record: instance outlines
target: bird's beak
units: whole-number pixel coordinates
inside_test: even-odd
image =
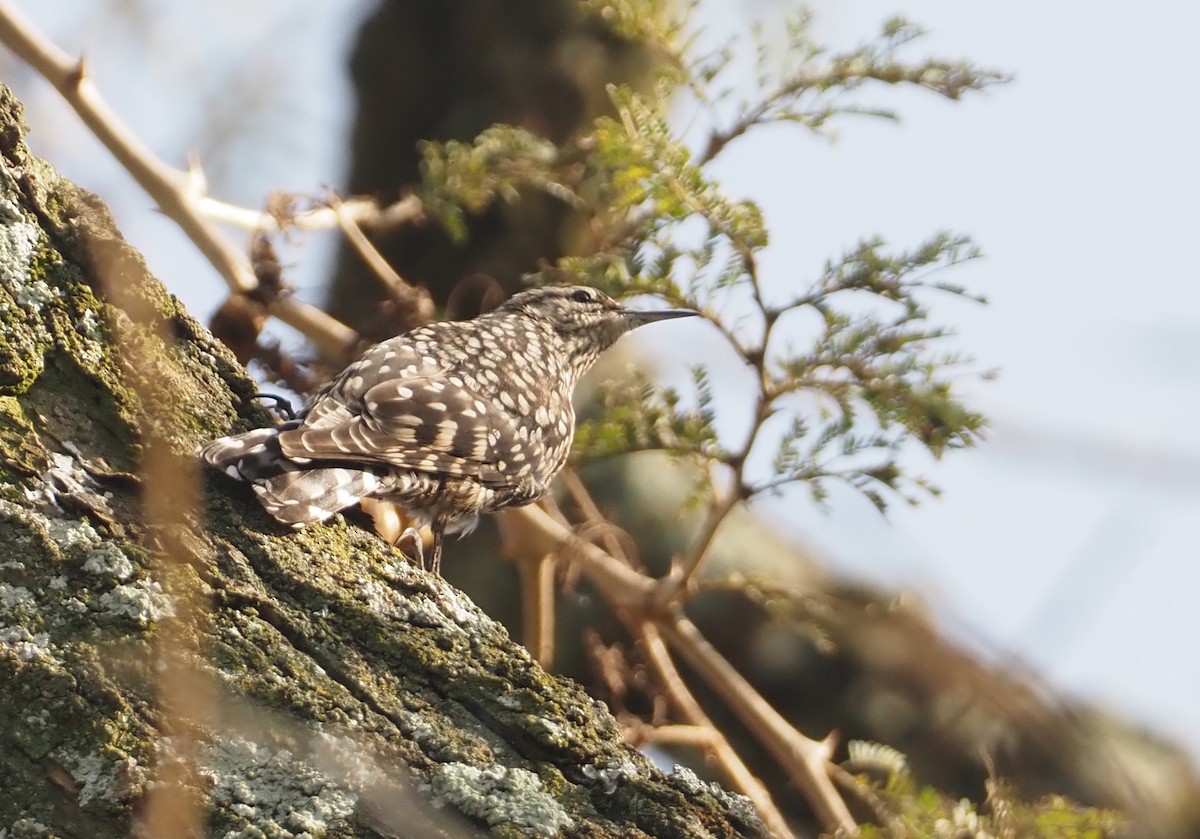
[[[687,317],[699,316],[700,312],[684,309],[674,309],[672,310],[638,311],[630,310],[624,310],[625,316],[637,326],[664,320]]]

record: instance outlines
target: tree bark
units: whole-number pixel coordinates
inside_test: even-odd
[[[666,776],[624,743],[614,718],[576,684],[547,674],[493,621],[440,579],[421,571],[372,534],[343,520],[291,533],[265,515],[245,485],[197,472],[193,452],[199,443],[228,430],[271,421],[253,399],[255,385],[227,351],[172,298],[121,238],[101,202],[70,184],[27,150],[19,103],[0,85],[0,541],[0,686],[0,825],[11,836],[119,837],[135,834],[249,836],[765,836],[748,802],[682,770]]]

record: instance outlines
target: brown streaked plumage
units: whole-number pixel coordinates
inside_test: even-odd
[[[552,287],[521,292],[493,311],[468,321],[432,323],[371,347],[319,393],[295,421],[215,440],[200,450],[204,463],[237,479],[250,481],[264,508],[279,521],[297,527],[324,520],[368,496],[397,502],[419,523],[429,522],[433,533],[432,568],[439,569],[444,534],[469,530],[481,513],[528,504],[543,496],[565,460],[574,434],[573,388],[602,352],[627,332],[645,323],[697,314],[688,310],[630,311],[597,290],[585,287]]]

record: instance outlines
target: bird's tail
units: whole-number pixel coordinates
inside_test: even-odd
[[[280,432],[296,427],[297,421],[273,427],[256,429],[242,434],[218,439],[204,446],[198,454],[206,465],[236,479],[250,482],[264,508],[280,522],[297,528],[323,520],[381,490],[388,479],[385,474],[346,466],[322,466],[290,459],[283,455],[278,439]]]
[[[282,425],[255,429],[241,434],[220,438],[205,445],[199,451],[200,458],[208,466],[238,480],[255,481],[274,476],[282,472],[288,462],[282,453],[278,439],[280,432],[297,426],[298,422],[289,422]]]
[[[293,471],[288,471],[265,480],[255,482],[253,489],[266,510],[279,521],[297,528],[327,519],[339,511],[358,503],[362,498],[376,494],[387,479],[373,472],[346,467],[321,467],[308,469],[292,464]]]

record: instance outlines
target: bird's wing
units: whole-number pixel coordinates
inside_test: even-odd
[[[303,425],[305,429],[328,428],[335,427],[353,418],[354,412],[346,401],[340,398],[330,398],[326,396],[326,391],[322,391],[313,402],[311,406],[303,417]]]
[[[280,434],[279,441],[283,453],[290,458],[330,461],[351,461],[430,473],[468,477],[489,485],[505,484],[510,471],[520,472],[525,463],[524,436],[517,421],[499,406],[441,378],[419,377],[384,381],[366,390],[357,413],[344,406],[315,411],[319,424],[308,424]]]
[[[373,346],[347,367],[332,381],[320,390],[309,406],[303,418],[303,425],[307,429],[337,426],[349,420],[358,413],[357,407],[369,390],[378,383],[399,379],[435,378],[446,373],[447,369],[418,353],[409,335]],[[412,338],[419,337],[421,332],[428,331],[427,327],[412,334]]]

